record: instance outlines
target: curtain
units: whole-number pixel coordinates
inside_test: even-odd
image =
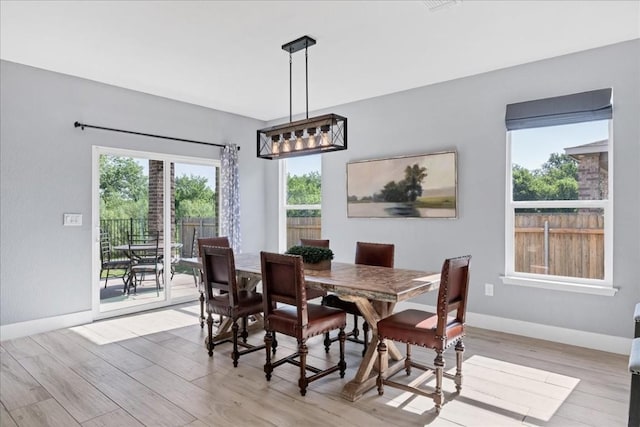
[[[240,253],[241,247],[240,220],[239,185],[238,168],[238,150],[236,145],[230,144],[221,149],[221,175],[220,189],[221,195],[220,204],[221,208],[220,215],[220,220],[221,236],[227,236],[230,244],[235,253]]]

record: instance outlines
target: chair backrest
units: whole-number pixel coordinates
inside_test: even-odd
[[[100,251],[101,263],[104,263],[110,261],[111,253],[111,247],[109,233],[106,231],[100,231]]]
[[[447,259],[443,263],[441,274],[441,278],[438,296],[438,300],[437,310],[438,320],[436,328],[438,337],[446,337],[445,331],[448,323],[450,323],[447,317],[451,311],[456,310],[455,322],[464,324],[465,320],[467,298],[468,292],[470,255],[460,257]]]
[[[369,243],[365,242],[357,242],[356,247],[355,264],[360,264],[393,268],[394,266],[394,244]]]
[[[191,247],[191,252],[190,256],[193,257],[198,257],[199,255],[198,240],[198,234],[197,227],[194,227],[193,230],[192,240]]]
[[[148,263],[152,262],[157,264],[163,256],[162,251],[159,250],[160,234],[158,230],[147,234],[136,234],[128,235],[129,254],[130,258]],[[145,247],[144,249],[140,248],[141,245]]]
[[[296,255],[290,255],[265,252],[261,252],[261,262],[263,293],[263,304],[264,308],[265,322],[268,322],[268,316],[273,313],[277,303],[283,303],[289,305],[296,306],[298,313],[298,324],[302,329],[308,324],[308,317],[305,282],[302,256]]]
[[[197,239],[198,253],[200,255],[202,255],[202,246],[211,246],[229,248],[230,246],[228,238],[225,235],[220,237],[200,238]]]
[[[229,293],[229,306],[235,306],[239,300],[238,295],[238,289],[236,279],[235,261],[232,249],[228,247],[212,246],[204,245],[199,247],[202,260],[203,281],[207,300],[214,296],[213,289],[217,289]]]
[[[300,245],[305,246],[321,247],[328,248],[330,247],[330,240],[326,239],[302,239],[301,237],[300,241]]]

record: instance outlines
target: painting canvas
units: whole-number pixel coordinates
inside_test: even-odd
[[[456,151],[384,159],[353,162],[347,164],[347,207],[348,217],[383,218],[401,218],[405,217],[428,218],[457,218],[457,180]]]

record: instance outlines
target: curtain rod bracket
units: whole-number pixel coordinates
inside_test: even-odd
[[[229,146],[228,144],[219,144],[199,141],[179,138],[165,136],[145,133],[125,130],[105,127],[86,124],[81,122],[75,121],[73,126],[76,128],[80,127],[82,131],[86,128],[90,128],[110,131],[119,132],[137,135],[157,138],[198,144],[212,146],[221,147],[223,148]],[[239,151],[241,147],[237,146],[237,150]]]

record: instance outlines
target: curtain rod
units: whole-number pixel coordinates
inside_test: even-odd
[[[171,140],[179,141],[198,144],[212,146],[221,147],[225,147],[229,145],[205,142],[193,140],[158,135],[139,132],[125,130],[105,127],[92,125],[87,124],[76,121],[74,124],[75,129],[79,127],[83,130],[86,128],[91,128],[119,132],[150,137]],[[239,145],[236,149],[240,150]]]

